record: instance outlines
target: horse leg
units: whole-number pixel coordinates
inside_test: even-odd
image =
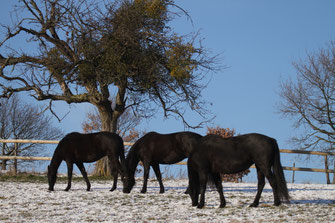
[[[265,183],[265,177],[261,170],[256,166],[257,171],[258,183],[258,191],[255,198],[253,203],[249,206],[252,207],[256,207],[258,206],[262,191],[264,187]]]
[[[214,182],[220,197],[220,204],[219,208],[224,208],[226,205],[225,196],[224,198],[222,183],[221,177],[219,173],[215,173],[214,175],[213,173],[213,180]]]
[[[192,202],[192,206],[196,206],[198,205],[199,195],[199,180],[198,173],[195,169],[194,167],[193,160],[189,159],[187,163],[187,167],[189,183],[188,188],[188,193],[191,198]]]
[[[189,186],[189,189],[190,187],[189,191],[191,198],[192,202],[192,206],[197,206],[199,203],[199,185],[194,185],[193,191],[191,188],[193,187]]]
[[[87,172],[86,171],[83,163],[78,162],[77,164],[76,162],[76,164],[80,171],[83,177],[84,178],[87,185],[87,191],[90,191],[91,187],[91,185],[87,176]]]
[[[118,174],[118,170],[114,168],[112,169],[113,179],[113,185],[110,191],[114,191],[117,187]]]
[[[274,197],[274,204],[275,206],[279,206],[281,203],[278,192],[277,187],[277,182],[275,177],[270,168],[265,175],[269,182],[272,188]]]
[[[144,171],[144,173],[143,178],[144,176],[143,186],[141,192],[142,193],[146,193],[147,189],[147,183],[149,175],[150,167],[151,166],[147,163],[143,163]]]
[[[117,158],[116,158],[112,156],[107,157],[109,158],[109,162],[111,171],[113,176],[113,185],[110,191],[114,191],[117,187],[118,174],[119,170],[121,174],[122,172],[121,166]]]
[[[205,194],[207,182],[207,174],[201,173],[199,173],[199,179],[200,195],[200,201],[197,207],[198,208],[203,208],[205,203]]]
[[[155,174],[160,186],[160,192],[158,193],[163,193],[165,192],[164,187],[162,181],[162,176],[160,170],[158,162],[157,164],[153,164],[152,166],[155,173]]]
[[[190,194],[190,190],[189,185],[184,193],[185,194]]]
[[[69,191],[71,187],[72,176],[73,168],[73,163],[70,161],[66,161],[67,166],[68,170],[68,184],[65,190],[65,191]]]

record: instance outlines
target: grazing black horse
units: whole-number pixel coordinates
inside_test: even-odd
[[[118,172],[120,172],[122,177],[124,176],[125,168],[125,163],[124,146],[122,138],[118,135],[110,132],[104,132],[85,134],[74,132],[65,136],[59,143],[55,150],[50,164],[48,167],[48,174],[49,190],[53,192],[57,176],[57,171],[63,159],[66,162],[68,170],[68,184],[65,191],[68,191],[71,187],[73,164],[75,163],[81,172],[87,184],[87,191],[89,191],[91,187],[89,180],[88,180],[86,171],[83,163],[94,162],[105,156],[108,156],[114,179],[114,183],[111,191],[115,190],[117,185]],[[120,157],[121,165],[119,159]]]
[[[203,207],[205,202],[205,191],[208,178],[213,181],[220,195],[220,207],[223,208],[226,204],[222,187],[222,181],[220,177],[220,173],[231,174],[237,173],[247,169],[253,164],[256,166],[258,179],[258,191],[254,201],[250,206],[253,207],[258,207],[260,197],[265,184],[265,177],[267,178],[273,190],[274,198],[274,204],[277,206],[281,204],[281,200],[289,200],[289,196],[282,166],[280,162],[280,152],[276,140],[261,134],[248,134],[229,138],[223,138],[217,135],[208,135],[200,139],[197,147],[188,159],[188,171],[190,196],[192,200],[192,206]],[[200,193],[200,204],[198,201]]]
[[[202,136],[196,133],[190,132],[180,132],[168,134],[161,134],[154,132],[149,132],[137,141],[131,148],[126,158],[127,173],[125,179],[123,193],[129,193],[135,184],[135,179],[134,177],[136,168],[140,160],[143,164],[144,170],[144,180],[143,187],[140,193],[146,193],[147,189],[147,182],[149,174],[150,167],[151,165],[155,173],[160,186],[160,193],[164,193],[164,187],[162,182],[160,169],[158,164],[173,164],[179,162],[189,156],[189,154],[193,151],[194,145],[197,141]]]

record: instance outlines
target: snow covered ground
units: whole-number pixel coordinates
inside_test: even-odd
[[[164,180],[166,190],[165,194],[159,194],[158,183],[154,180],[149,180],[147,194],[140,194],[143,179],[139,178],[135,187],[130,194],[123,194],[121,182],[117,191],[109,192],[112,182],[91,182],[93,191],[87,192],[85,182],[73,182],[72,188],[68,193],[62,190],[67,186],[63,183],[56,183],[54,192],[47,192],[47,184],[33,183],[0,182],[0,222],[231,222],[335,222],[335,185],[303,184],[288,184],[292,204],[285,204],[278,207],[273,206],[273,197],[271,189],[267,183],[263,192],[259,208],[252,208],[248,207],[252,202],[256,193],[256,183],[223,183],[227,204],[226,208],[221,209],[217,208],[219,204],[218,193],[210,187],[206,193],[206,206],[202,210],[191,206],[191,201],[188,195],[184,194],[187,184],[187,180]]]

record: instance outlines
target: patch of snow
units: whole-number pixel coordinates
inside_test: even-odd
[[[273,196],[271,187],[267,183],[262,194],[261,202],[258,208],[249,208],[257,192],[257,183],[223,183],[224,193],[227,203],[225,208],[219,209],[219,196],[215,188],[208,188],[206,195],[206,205],[202,210],[191,206],[191,199],[184,193],[188,184],[188,180],[164,180],[165,194],[159,194],[159,187],[157,181],[149,180],[148,185],[148,190],[147,194],[141,194],[142,179],[138,177],[136,186],[129,195],[122,193],[122,182],[118,183],[119,187],[115,192],[109,192],[113,182],[102,182],[92,181],[92,191],[87,192],[85,182],[73,182],[70,192],[65,192],[66,183],[56,182],[55,192],[48,192],[48,184],[31,183],[0,182],[0,222],[335,222],[335,185],[305,184],[288,184],[291,200],[291,204],[284,204],[278,207],[273,205]]]

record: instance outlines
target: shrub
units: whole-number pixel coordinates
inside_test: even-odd
[[[235,131],[234,129],[224,128],[218,126],[216,127],[207,127],[207,134],[214,134],[219,135],[225,138],[231,137],[235,135]],[[247,175],[250,171],[248,168],[247,170],[234,174],[221,174],[221,177],[224,182],[236,182],[234,183],[242,182],[242,177]]]

